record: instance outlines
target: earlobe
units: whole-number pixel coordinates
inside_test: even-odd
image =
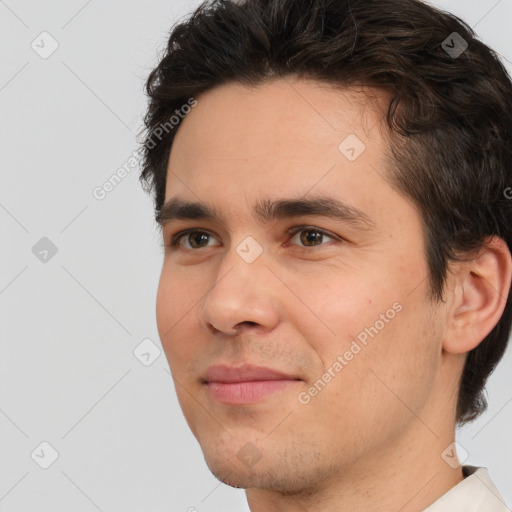
[[[484,246],[475,258],[469,261],[455,263],[453,275],[454,283],[451,295],[451,306],[448,313],[446,334],[443,345],[444,350],[452,354],[468,352],[473,349],[488,335],[498,322],[504,310],[510,289],[512,276],[512,257],[506,244],[501,238],[492,237],[485,242]]]

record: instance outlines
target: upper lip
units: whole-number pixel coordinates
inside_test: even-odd
[[[203,376],[204,382],[244,382],[251,381],[274,380],[300,380],[298,377],[290,375],[275,369],[247,364],[235,367],[221,364],[209,367]]]

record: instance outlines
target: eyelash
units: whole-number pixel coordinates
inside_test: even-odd
[[[303,231],[313,231],[338,241],[343,241],[342,238],[330,232],[315,226],[307,225],[300,225],[302,226],[297,226],[287,231],[288,235],[293,236]],[[192,233],[202,233],[209,236],[213,236],[210,232],[196,228],[190,228],[179,232],[172,237],[170,242],[166,246],[174,250],[179,250],[179,243],[182,238]],[[298,246],[305,249],[326,245],[322,243],[314,246]],[[182,250],[191,251],[196,251],[207,247],[202,247],[198,249],[185,249],[181,248]]]

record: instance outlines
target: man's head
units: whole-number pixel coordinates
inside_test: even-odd
[[[355,1],[250,0],[246,2],[211,2],[199,8],[191,19],[173,28],[166,54],[148,79],[149,103],[143,179],[154,188],[157,219],[162,223],[166,247],[157,303],[158,330],[174,377],[180,404],[214,474],[235,486],[275,488],[291,494],[327,482],[329,476],[348,466],[367,472],[370,455],[409,449],[421,432],[430,431],[433,443],[449,431],[455,418],[461,424],[477,417],[484,409],[483,386],[505,350],[511,322],[512,164],[512,84],[498,59],[459,19],[413,0]],[[237,367],[245,363],[273,368],[295,378],[267,397],[232,396],[233,392],[256,392],[256,387],[214,386],[215,375],[207,370],[218,363]]]

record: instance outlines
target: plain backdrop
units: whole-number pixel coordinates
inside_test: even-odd
[[[150,198],[140,189],[137,168],[127,166],[126,176],[100,200],[92,193],[132,157],[146,103],[142,85],[165,43],[171,26],[200,3],[192,0],[150,0],[135,2],[88,0],[48,0],[44,2],[0,0],[0,136],[1,158],[0,219],[2,241],[0,275],[0,512],[131,512],[188,511],[192,507],[201,512],[248,511],[244,491],[232,489],[216,480],[206,466],[200,448],[182,416],[156,329],[155,296],[163,256]],[[507,501],[512,504],[511,444],[512,406],[512,358],[510,349],[488,383],[489,409],[480,419],[458,433],[458,442],[469,455],[465,463],[486,466]],[[447,0],[433,3],[465,19],[483,39],[500,53],[510,71],[512,0]]]

